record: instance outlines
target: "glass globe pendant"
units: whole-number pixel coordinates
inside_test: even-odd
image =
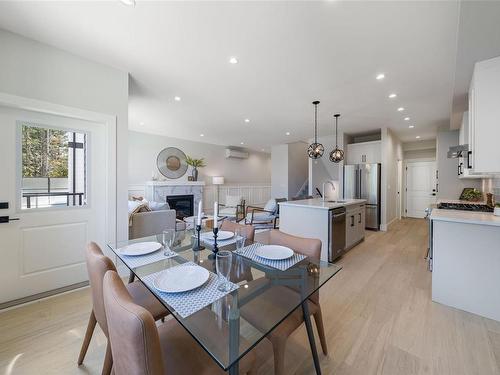
[[[317,107],[320,102],[318,101],[313,101],[312,104],[313,104],[315,108],[314,121],[314,142],[308,146],[308,156],[312,159],[317,159],[322,157],[324,152],[324,146],[320,143],[318,143],[317,138]]]
[[[331,151],[329,155],[329,159],[331,162],[338,163],[344,160],[344,151],[338,147],[338,119],[340,116],[340,114],[335,114],[334,117],[335,117],[336,137],[336,144],[335,148]]]

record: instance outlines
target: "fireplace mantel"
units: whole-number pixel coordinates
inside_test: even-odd
[[[164,181],[148,181],[146,182],[146,186],[204,186],[206,182],[202,181],[184,181],[170,180],[166,180]]]

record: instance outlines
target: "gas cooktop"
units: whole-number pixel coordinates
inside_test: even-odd
[[[456,203],[446,202],[442,202],[437,205],[438,210],[439,209],[464,210],[466,211],[487,212],[493,212],[493,208],[486,205],[487,204],[469,203]]]

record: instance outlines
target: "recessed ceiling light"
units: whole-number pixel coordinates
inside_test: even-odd
[[[174,99],[176,101],[181,101],[181,97],[177,96],[175,96]]]
[[[416,139],[420,139],[421,137],[420,136],[416,136]]]
[[[405,121],[409,121],[410,119],[410,117],[405,117],[404,119]]]
[[[377,80],[381,80],[385,78],[385,74],[381,73],[379,73],[376,77]]]
[[[200,137],[204,137],[204,136],[203,132],[201,135],[200,133]]]
[[[140,126],[144,126],[146,124],[144,122],[140,122],[139,124]]]
[[[412,129],[416,126],[413,125],[409,125],[409,128]]]
[[[396,110],[399,111],[401,111],[399,112],[404,111],[404,107],[400,107]]]
[[[266,151],[264,150],[266,149],[261,149],[262,152]]]
[[[288,136],[290,135],[290,132],[288,132],[284,133]]]
[[[397,94],[393,93],[390,93],[388,97],[392,99],[397,97]]]
[[[236,64],[238,63],[238,59],[235,57],[230,57],[229,62],[231,64]]]
[[[245,123],[249,123],[250,121],[251,120],[247,118],[245,119],[244,120]]]
[[[121,3],[125,5],[135,7],[136,3],[136,1],[134,0],[120,0]]]
[[[240,142],[241,145],[244,145],[244,142]]]

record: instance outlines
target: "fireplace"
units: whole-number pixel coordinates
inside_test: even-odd
[[[194,215],[194,195],[178,195],[166,196],[166,200],[169,205],[171,209],[176,209],[176,215],[178,219],[182,219],[186,217]]]

